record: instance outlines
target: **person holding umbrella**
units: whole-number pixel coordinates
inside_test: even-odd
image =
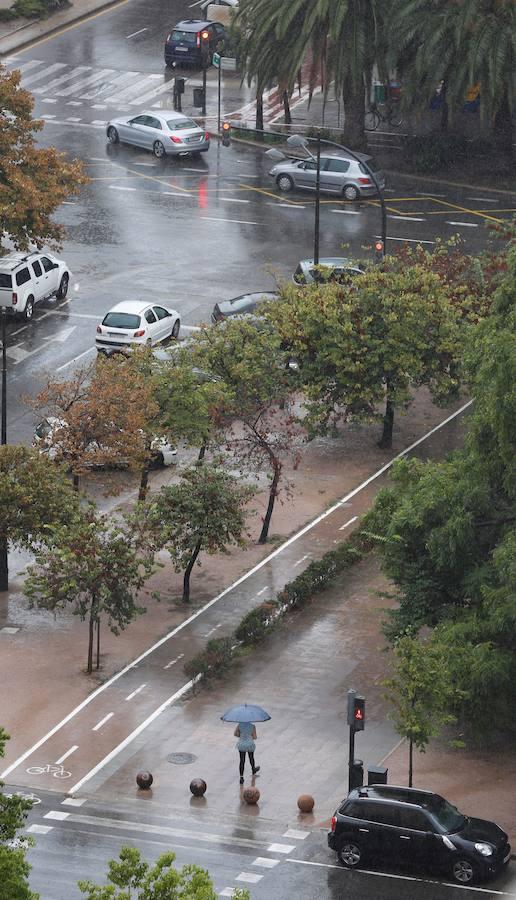
[[[239,768],[240,784],[244,784],[244,774],[246,754],[248,754],[253,776],[261,769],[255,763],[254,754],[257,735],[255,721],[266,721],[271,719],[270,715],[260,707],[253,705],[241,704],[226,711],[221,719],[225,721],[238,723],[233,734],[238,738],[236,746],[240,756]]]

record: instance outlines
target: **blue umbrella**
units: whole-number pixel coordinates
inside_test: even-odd
[[[271,719],[271,717],[264,709],[259,706],[245,703],[233,707],[227,710],[221,717],[222,721],[239,723],[242,722],[263,722]]]

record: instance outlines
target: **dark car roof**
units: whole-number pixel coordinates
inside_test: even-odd
[[[174,30],[181,30],[187,32],[195,32],[203,29],[213,25],[213,23],[206,20],[194,19],[188,19],[177,23],[174,27]]]
[[[348,799],[357,800],[369,800],[391,801],[425,807],[440,799],[440,796],[430,791],[426,791],[402,786],[384,785],[375,785],[371,786],[363,786],[350,792]]]
[[[261,301],[265,301],[275,299],[279,297],[279,292],[269,291],[260,291],[241,295],[232,299],[220,302],[218,305],[221,314],[226,315],[234,313],[236,311],[241,311],[254,306]]]

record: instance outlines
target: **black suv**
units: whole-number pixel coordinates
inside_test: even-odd
[[[366,860],[373,863],[382,860],[391,864],[410,865],[429,870],[443,872],[460,884],[467,885],[496,874],[509,860],[511,850],[506,833],[489,821],[464,816],[442,797],[431,792],[408,788],[382,785],[373,785],[352,790],[333,817],[328,839],[329,848],[336,851],[340,862],[348,868],[356,868]]]
[[[200,67],[202,63],[202,33],[207,32],[209,36],[208,40],[210,61],[219,44],[223,43],[225,38],[225,29],[223,25],[217,22],[210,22],[203,20],[189,19],[177,23],[172,31],[166,37],[164,56],[166,65],[171,66],[175,64],[184,65],[190,65]]]

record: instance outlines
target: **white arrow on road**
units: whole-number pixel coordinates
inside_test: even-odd
[[[27,350],[23,348],[22,344],[7,347],[7,356],[12,360],[14,365],[18,364],[27,358],[44,349],[52,342],[58,342],[63,343],[67,341],[77,326],[70,326],[49,337],[44,337],[44,342],[32,350]]]

